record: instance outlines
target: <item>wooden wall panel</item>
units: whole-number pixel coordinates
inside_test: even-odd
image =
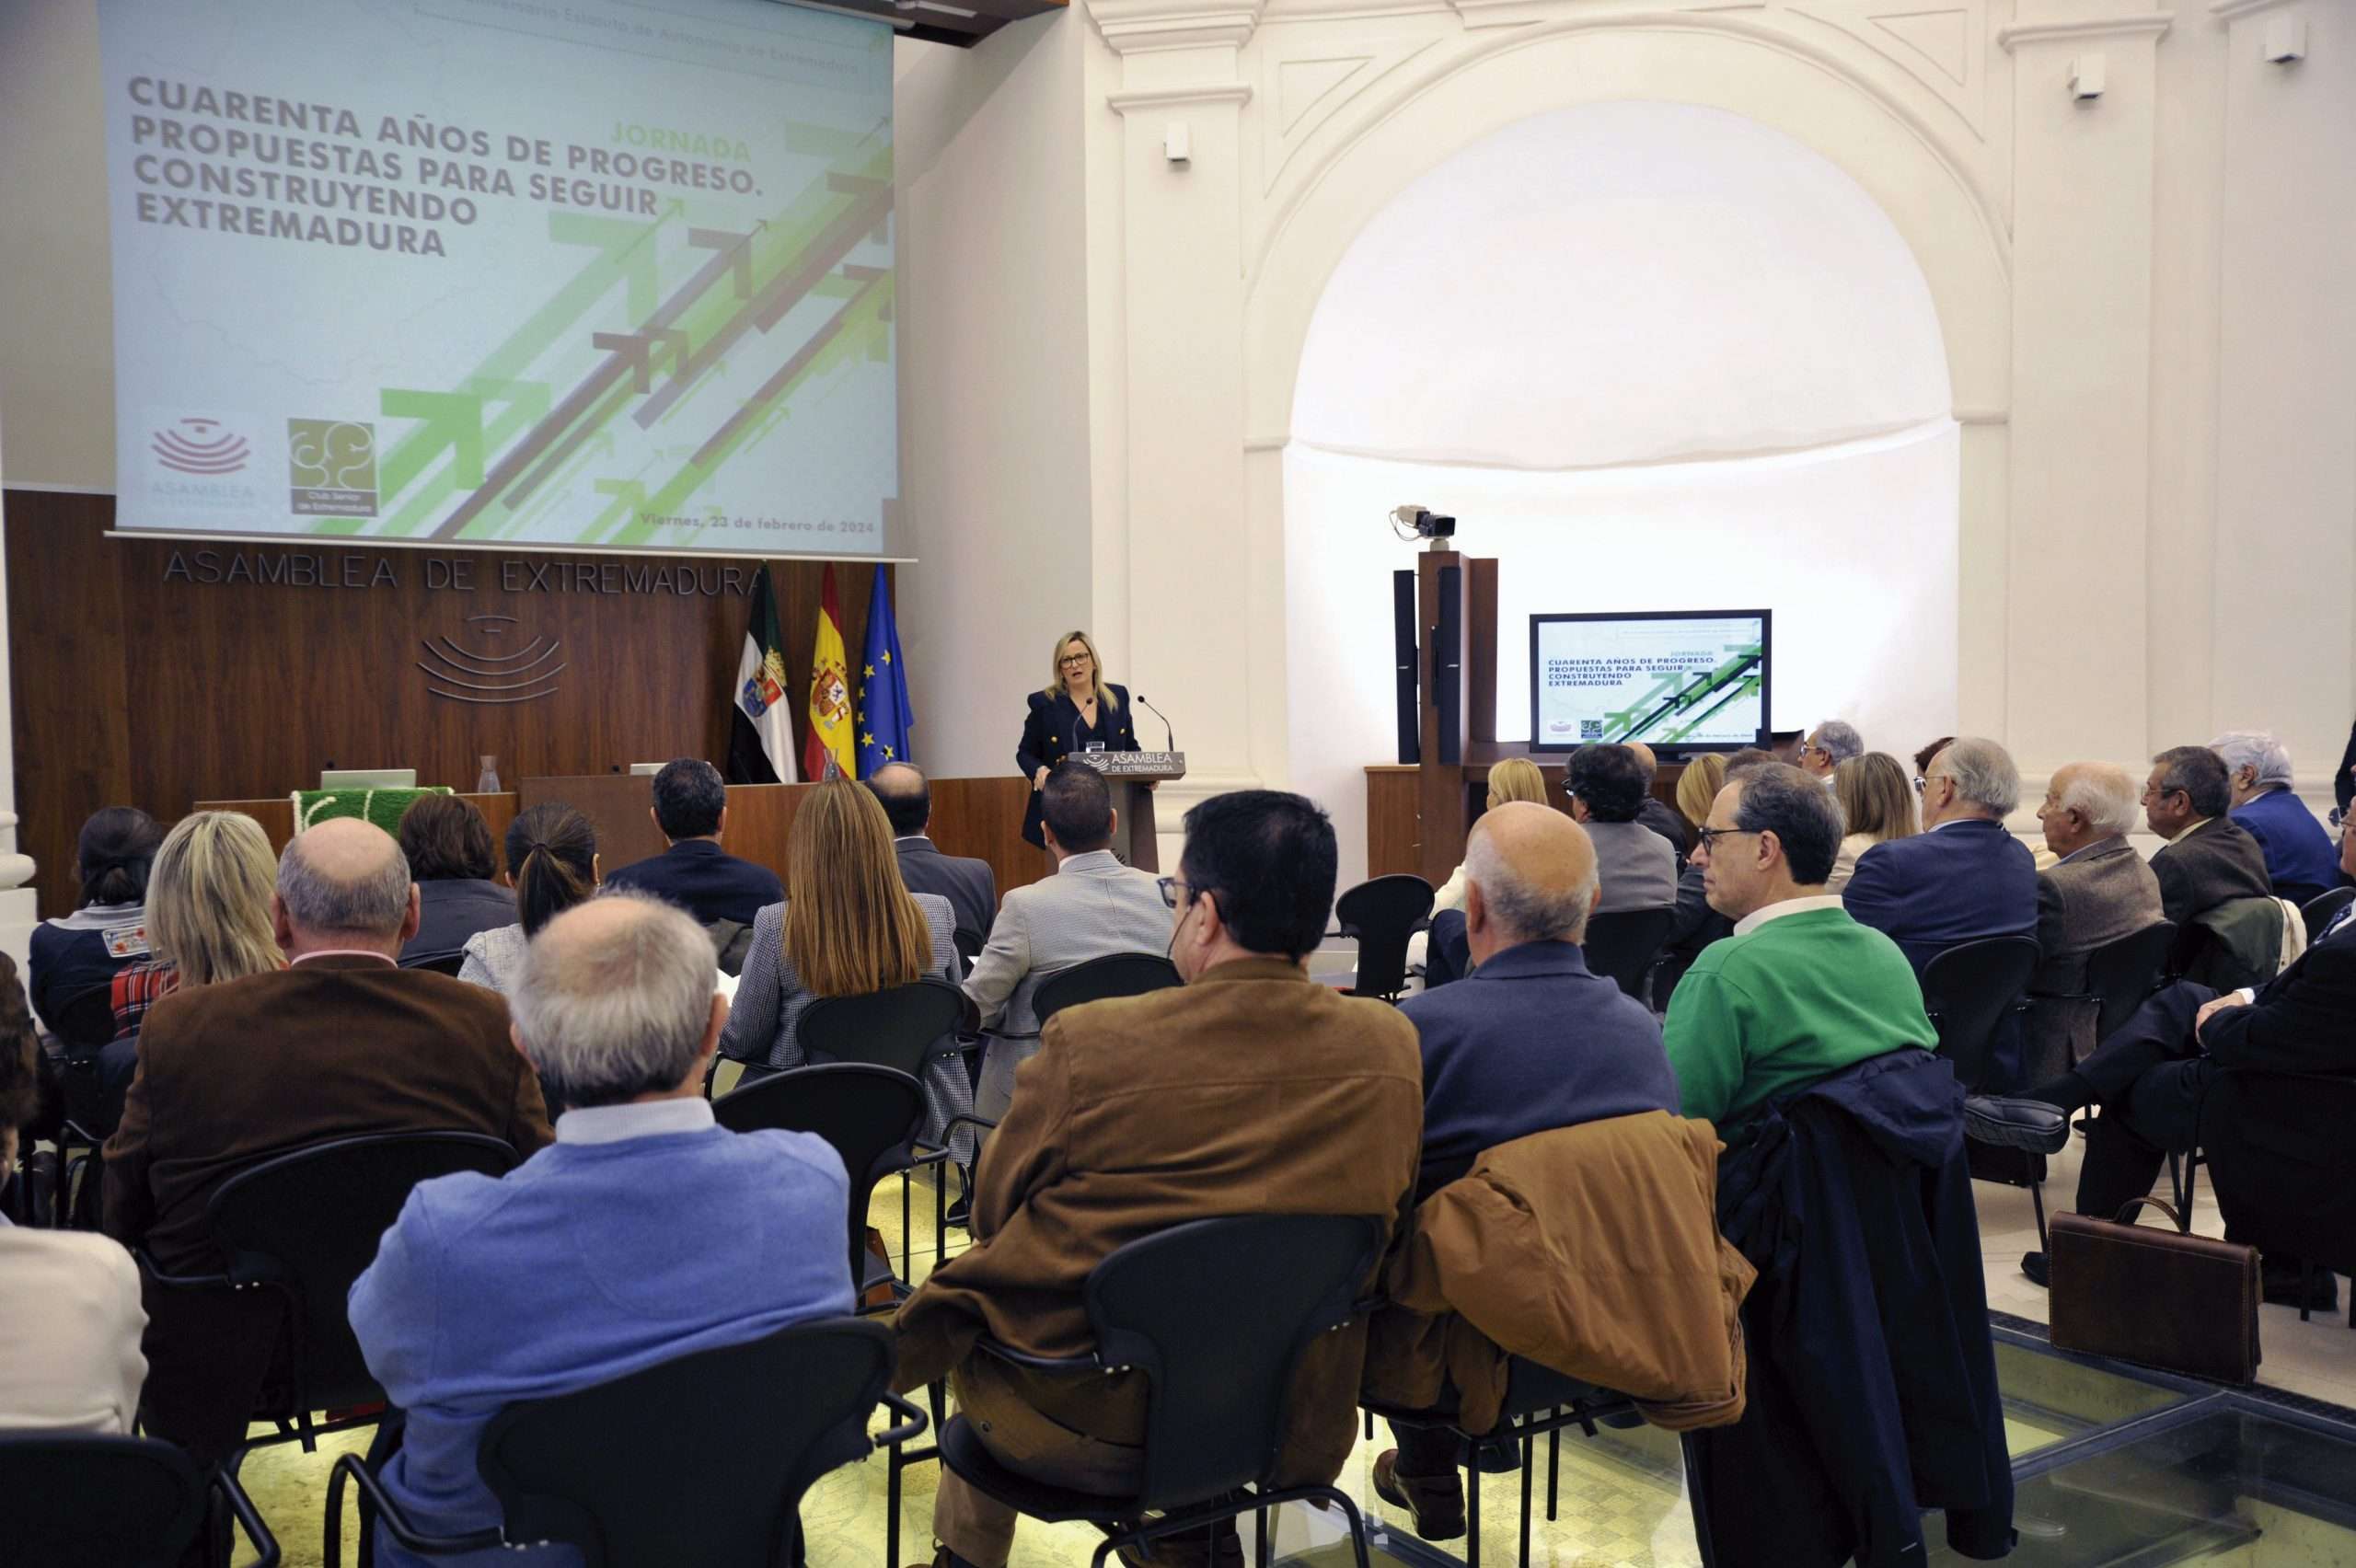
[[[108,539],[112,499],[11,490],[5,499],[19,842],[37,859],[42,914],[62,914],[78,902],[71,868],[78,824],[98,805],[132,802],[170,819],[202,800],[266,798],[314,782],[324,767],[416,767],[422,782],[471,789],[480,755],[493,755],[508,790],[523,778],[614,772],[632,763],[693,754],[724,764],[730,729],[728,697],[745,632],[750,600],[726,589],[725,572],[748,588],[757,561],[391,549],[362,544]],[[560,644],[553,695],[495,707],[433,697],[420,665],[425,640],[445,636],[468,651],[517,650],[537,637]],[[823,565],[776,563],[797,755],[806,729],[806,691]],[[867,562],[837,563],[842,629],[855,687],[874,568]],[[672,592],[627,592],[633,572],[642,589],[667,568]],[[721,592],[676,593],[683,572]]]

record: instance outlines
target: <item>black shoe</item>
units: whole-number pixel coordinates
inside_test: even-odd
[[[2302,1298],[2302,1281],[2298,1271],[2269,1270],[2261,1270],[2262,1299],[2268,1304],[2336,1312],[2339,1305],[2336,1276],[2328,1271],[2316,1269]]]
[[[2040,1251],[2027,1252],[2021,1262],[2021,1273],[2035,1285],[2041,1288],[2050,1288],[2048,1254]]]
[[[970,1220],[970,1197],[962,1194],[945,1208],[943,1223],[948,1227],[967,1229]]]
[[[2058,1107],[2043,1101],[1992,1096],[1970,1096],[1964,1103],[1965,1130],[1969,1138],[1983,1144],[2015,1147],[2046,1155],[2059,1153],[2069,1142],[2068,1116]]]
[[[1492,1434],[1459,1445],[1458,1462],[1461,1468],[1477,1468],[1483,1474],[1509,1474],[1519,1470],[1522,1462],[1519,1439],[1501,1434]]]

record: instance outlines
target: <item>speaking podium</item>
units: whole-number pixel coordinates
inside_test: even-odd
[[[1150,784],[1183,778],[1186,772],[1184,754],[1171,752],[1119,751],[1085,751],[1067,754],[1066,760],[1077,761],[1099,769],[1110,788],[1116,818],[1111,847],[1119,860],[1135,869],[1159,873],[1158,839]]]

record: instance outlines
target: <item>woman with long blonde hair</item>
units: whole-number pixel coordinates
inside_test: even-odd
[[[1833,790],[1843,814],[1846,829],[1826,884],[1829,894],[1840,893],[1854,873],[1860,854],[1877,843],[1917,835],[1916,801],[1910,775],[1896,758],[1876,751],[1839,762],[1832,777]]]
[[[789,832],[784,903],[762,907],[721,1042],[721,1054],[749,1063],[748,1078],[805,1064],[797,1027],[803,1013],[820,997],[865,995],[935,977],[957,986],[961,969],[953,940],[953,912],[946,897],[909,892],[902,878],[884,807],[865,786],[840,778],[814,787],[798,806]],[[937,1140],[950,1115],[971,1113],[971,1087],[962,1064],[953,1058],[936,1058],[923,1078],[929,1111],[924,1136]]]
[[[1703,948],[1731,933],[1733,922],[1709,906],[1704,892],[1704,868],[1689,860],[1680,874],[1670,928],[1664,941],[1661,959],[1653,974],[1653,1006],[1664,1011],[1678,983]],[[1688,759],[1676,783],[1675,799],[1679,813],[1697,830],[1705,825],[1711,808],[1726,782],[1728,759],[1722,754],[1703,753]]]
[[[1105,681],[1094,642],[1084,630],[1073,630],[1057,639],[1052,651],[1048,684],[1028,697],[1029,709],[1017,754],[1018,769],[1033,787],[1022,835],[1031,844],[1043,847],[1041,791],[1048,772],[1068,755],[1091,751],[1139,751],[1132,728],[1129,699],[1126,689]]]

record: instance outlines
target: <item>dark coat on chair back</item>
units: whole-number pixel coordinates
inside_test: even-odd
[[[1097,724],[1092,728],[1083,723],[1078,709],[1067,693],[1059,689],[1052,698],[1035,689],[1028,697],[1028,710],[1016,757],[1018,770],[1026,780],[1035,778],[1040,767],[1052,768],[1070,754],[1085,751],[1091,743],[1100,743],[1106,751],[1140,751],[1134,734],[1132,701],[1126,687],[1108,682],[1103,688],[1113,700],[1099,697]],[[1041,793],[1034,789],[1030,795],[1022,835],[1031,844],[1043,847]]]
[[[2121,836],[2084,847],[2038,874],[2036,935],[2041,956],[2028,988],[2035,999],[2023,1023],[2025,1075],[2029,1081],[2042,1082],[2071,1067],[2096,1047],[2096,1003],[2057,998],[2083,995],[2087,984],[2087,958],[2092,951],[2163,919],[2159,885],[2148,864]]]
[[[399,961],[406,966],[427,959],[462,953],[468,939],[479,933],[518,923],[514,891],[492,881],[466,878],[430,879],[418,883],[421,902],[421,921],[418,934],[403,948]]]
[[[976,951],[987,943],[996,916],[998,898],[994,874],[987,859],[944,855],[928,836],[918,835],[896,839],[894,848],[904,882],[911,893],[935,894],[947,899],[953,909],[955,931],[971,936]]]
[[[1949,822],[1930,832],[1872,845],[1860,855],[1853,876],[1842,894],[1846,911],[1860,923],[1880,930],[1898,943],[1919,975],[1934,956],[1963,943],[1996,937],[2032,934],[2037,923],[2038,882],[2034,856],[1998,822],[1983,818]]]
[[[1721,1160],[1717,1206],[1721,1229],[1760,1272],[1741,1311],[1749,1357],[1748,1411],[1738,1424],[1686,1435],[1687,1471],[1703,1560],[1720,1568],[1830,1568],[1854,1558],[1862,1568],[1924,1562],[1923,1509],[1944,1508],[1949,1543],[1969,1557],[2001,1557],[2012,1542],[2013,1486],[1987,1314],[1980,1237],[1963,1148],[1962,1090],[1944,1058],[1907,1050],[1868,1059],[1767,1107]]]
[[[2160,886],[2165,917],[2182,930],[2198,916],[2230,899],[2271,896],[2272,887],[2262,847],[2246,831],[2226,817],[2203,822],[2155,853],[2151,863]]]

